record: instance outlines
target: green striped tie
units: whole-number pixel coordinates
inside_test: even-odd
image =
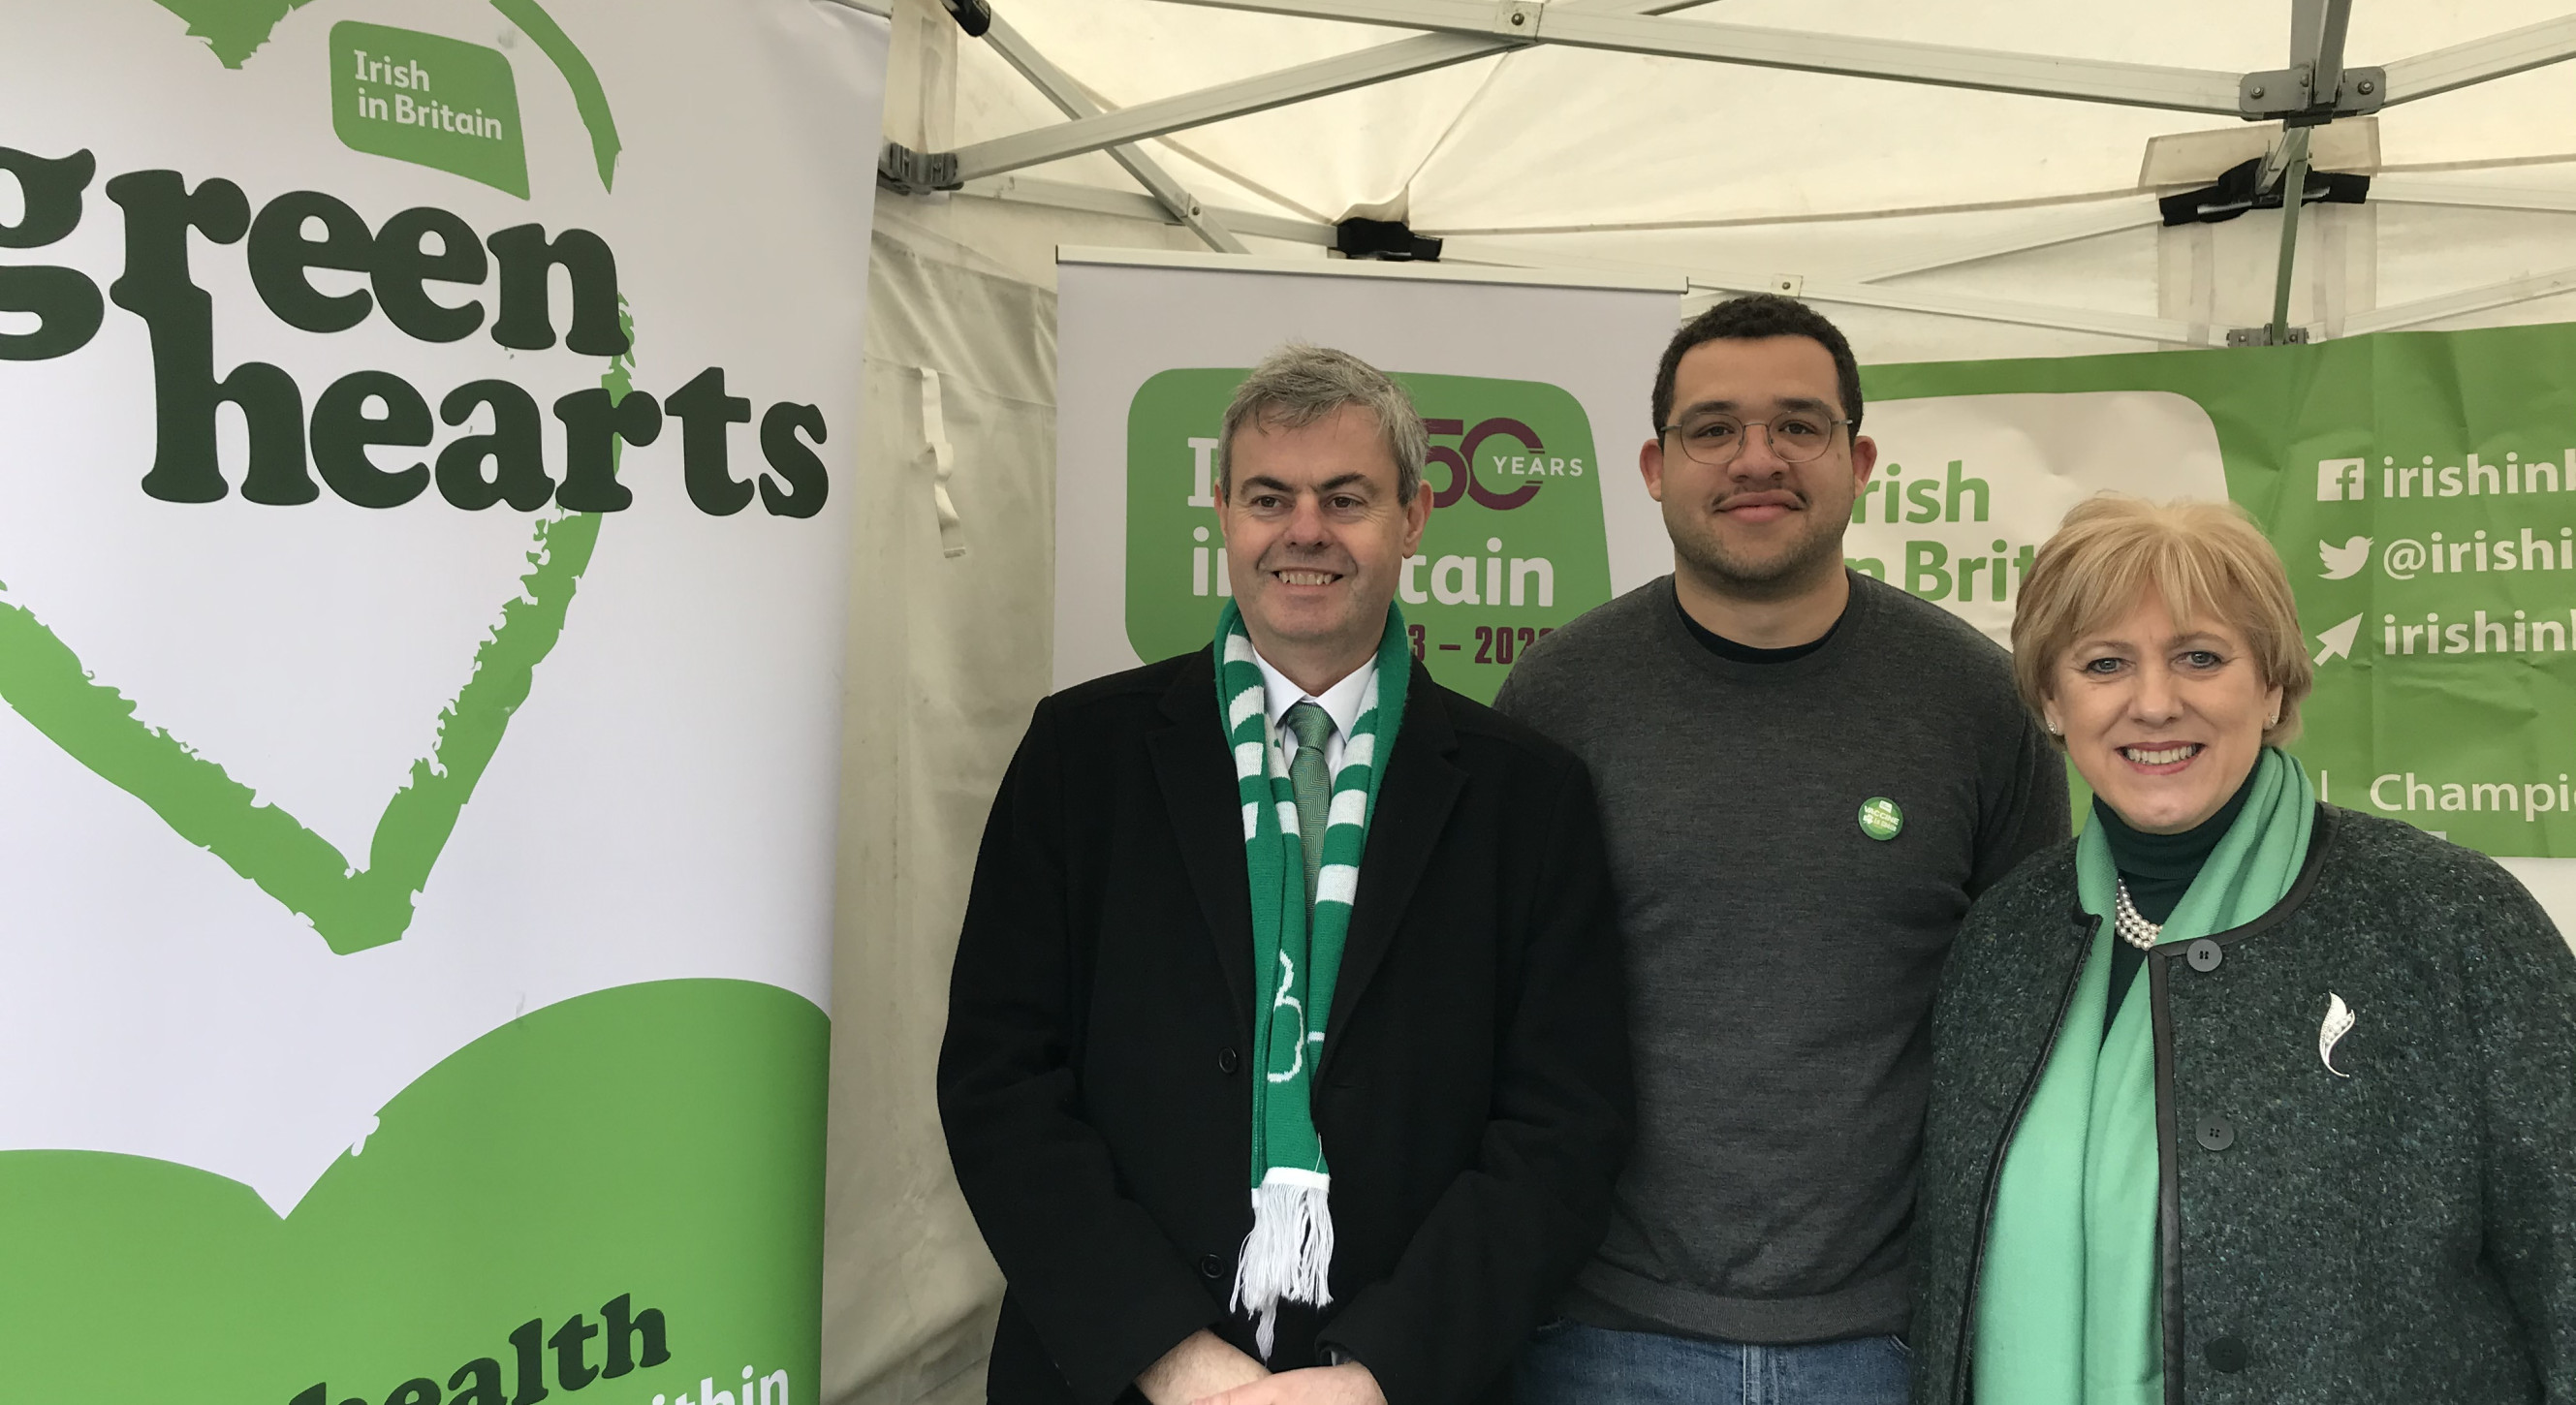
[[[1331,768],[1326,764],[1324,743],[1334,729],[1330,716],[1315,703],[1302,701],[1290,707],[1282,721],[1297,743],[1297,749],[1290,762],[1289,774],[1298,815],[1304,862],[1306,903],[1311,914],[1317,886],[1329,817],[1331,794]]]

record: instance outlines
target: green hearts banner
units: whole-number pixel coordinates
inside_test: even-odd
[[[679,0],[647,10],[596,0],[101,0],[13,11],[0,63],[0,1069],[0,1346],[12,1397],[311,1405],[521,1405],[602,1385],[619,1399],[770,1405],[818,1399],[822,1124],[847,482],[859,438],[865,251],[887,32],[882,20],[801,0]]]

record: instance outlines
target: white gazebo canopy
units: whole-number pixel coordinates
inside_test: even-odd
[[[2298,261],[2327,260],[2324,279],[2297,274],[2290,320],[2321,336],[2400,327],[2564,316],[2530,302],[2575,285],[2554,219],[2576,207],[2576,137],[2554,64],[2576,53],[2576,19],[2541,5],[2180,4],[2122,9],[2025,3],[1920,7],[1873,0],[1545,0],[955,0],[976,40],[926,0],[858,0],[895,7],[899,42],[889,137],[938,161],[919,186],[953,185],[964,198],[1187,224],[1193,242],[1225,252],[1325,249],[1343,218],[1394,220],[1443,241],[1445,262],[1665,267],[1713,290],[1786,287],[1819,302],[2024,329],[1947,348],[1901,337],[1898,355],[2134,349],[2141,344],[2223,344],[2228,326],[2268,320],[2268,300],[2279,247],[2277,214],[2198,237],[2214,260],[2201,309],[2158,228],[2157,196],[2204,185],[2250,155],[2272,154],[2271,186],[2312,136],[2320,169],[2372,176],[2368,205],[2321,212]],[[2301,91],[2322,67],[2331,96]]]

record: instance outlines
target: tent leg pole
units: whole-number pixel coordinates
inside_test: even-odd
[[[2277,268],[2274,308],[2269,330],[2269,344],[2282,345],[2289,341],[2289,311],[2295,266],[2295,255],[2299,220],[2309,166],[2305,141],[2301,140],[2283,177],[2283,223]]]

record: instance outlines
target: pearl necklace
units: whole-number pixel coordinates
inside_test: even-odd
[[[2120,937],[2129,944],[2142,950],[2151,950],[2158,944],[2162,924],[2147,921],[2134,905],[2124,880],[2116,882],[2114,925]]]

